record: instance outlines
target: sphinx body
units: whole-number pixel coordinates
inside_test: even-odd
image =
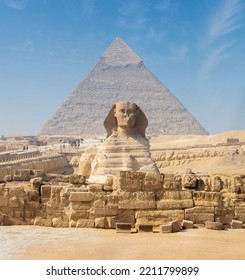
[[[123,102],[118,102],[111,109],[104,123],[104,125],[107,131],[107,138],[98,150],[92,163],[91,174],[89,180],[95,182],[103,182],[104,178],[109,175],[115,175],[120,171],[137,171],[158,173],[159,172],[155,163],[151,157],[149,149],[149,142],[145,136],[145,132],[148,122],[143,112],[135,103]]]

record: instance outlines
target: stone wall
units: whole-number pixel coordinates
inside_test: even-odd
[[[105,185],[95,184],[86,184],[84,177],[77,175],[66,176],[62,175],[46,175],[40,172],[26,177],[29,181],[20,181],[23,177],[19,177],[19,181],[7,182],[0,185],[0,224],[6,225],[13,224],[27,224],[43,226],[64,227],[80,227],[115,228],[116,222],[124,222],[131,223],[133,227],[141,225],[152,225],[156,228],[171,221],[177,220],[181,222],[185,219],[192,221],[196,224],[203,224],[207,221],[219,221],[228,225],[234,218],[245,223],[245,175],[235,175],[229,176],[221,175],[199,175],[191,173],[182,175],[174,174],[159,174],[121,171],[117,176],[107,178]]]

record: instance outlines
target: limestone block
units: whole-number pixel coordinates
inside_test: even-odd
[[[188,220],[192,221],[195,224],[204,224],[206,220],[207,221],[214,221],[214,207],[195,207],[193,208],[185,209],[185,219]]]
[[[174,174],[164,174],[163,188],[166,189],[175,189],[174,186]]]
[[[91,214],[97,216],[114,216],[118,214],[118,208],[116,207],[111,208],[107,207],[108,208],[92,208],[90,211]]]
[[[221,194],[217,192],[212,192],[198,191],[194,191],[193,194],[194,205],[197,206],[208,206],[206,207],[213,206],[219,206],[221,203]]]
[[[33,188],[35,189],[39,189],[40,188],[43,181],[44,180],[40,177],[36,177],[31,179],[30,178],[30,183],[31,183]]]
[[[6,207],[8,204],[8,198],[3,196],[0,196],[0,207]]]
[[[160,233],[171,233],[172,231],[172,225],[170,224],[163,224],[165,225],[160,225]]]
[[[194,189],[198,187],[198,185],[197,176],[194,174],[186,174],[183,178],[183,179],[182,183],[184,188],[187,189]]]
[[[224,226],[221,222],[217,222],[207,221],[206,220],[205,225],[207,229],[218,230],[224,230]]]
[[[41,197],[43,198],[47,198],[48,200],[51,196],[51,186],[49,185],[42,185],[41,188]]]
[[[123,192],[119,194],[119,199],[118,208],[121,209],[153,209],[156,207],[155,198],[155,193],[153,192]]]
[[[80,210],[82,211],[70,211],[70,213],[68,213],[69,220],[73,220],[76,221],[80,219],[89,219],[89,213],[88,211],[84,211]]]
[[[127,223],[117,222],[116,225],[116,232],[119,233],[131,233],[131,223]]]
[[[168,210],[162,211],[157,210],[153,211],[136,211],[135,217],[136,219],[136,224],[152,224],[154,227],[159,226],[163,224],[167,224],[172,221],[174,220],[178,220],[180,223],[184,218],[184,210]]]
[[[103,190],[103,185],[101,184],[91,184],[87,186],[88,191],[91,192],[102,192]]]
[[[86,178],[84,176],[76,174],[72,174],[74,175],[70,175],[69,182],[69,183],[73,184],[77,184],[80,185],[85,184]]]
[[[51,189],[51,196],[50,200],[52,203],[59,204],[61,203],[61,194],[63,187],[61,186],[52,186]]]
[[[220,219],[218,220],[224,224],[229,224],[232,220],[234,217],[234,207],[215,207],[215,220]]]
[[[106,217],[107,228],[110,229],[115,229],[116,227],[116,223],[118,222],[117,217],[118,216],[109,216],[111,217]]]
[[[52,220],[48,219],[44,219],[41,217],[36,217],[34,220],[34,225],[47,227],[51,227],[52,225]]]
[[[83,202],[92,201],[94,198],[94,194],[91,192],[71,192],[70,195],[69,200],[72,202]]]
[[[234,229],[239,229],[243,227],[243,222],[241,221],[236,220],[232,220],[230,224],[231,228]]]
[[[92,203],[90,202],[86,202],[87,201],[83,202],[71,202],[70,205],[71,209],[74,210],[88,210],[92,207]]]
[[[163,188],[163,174],[153,173],[146,173],[145,177],[143,181],[142,190],[147,191],[147,190],[151,191],[161,189]]]
[[[106,201],[101,199],[97,199],[99,200],[95,200],[93,203],[93,207],[96,208],[101,208],[105,207]]]
[[[136,227],[138,231],[138,233],[150,233],[148,232],[152,233],[153,231],[153,225],[151,224],[142,224],[138,223]]]
[[[95,223],[94,220],[86,219],[79,219],[76,224],[76,227],[79,228],[93,228],[95,227]]]
[[[105,182],[105,186],[107,187],[111,187],[112,189],[113,185],[114,176],[110,175],[109,174],[106,178]]]
[[[185,229],[192,229],[193,227],[193,221],[185,220],[183,220],[182,223],[182,228]]]
[[[238,194],[245,194],[245,175],[238,175],[240,176],[235,176],[234,179],[234,186],[232,190],[234,192]]]
[[[178,221],[177,220],[172,222],[171,221],[172,232],[179,232],[180,230],[180,225]]]
[[[190,191],[166,191],[164,192],[163,192],[162,196],[158,202],[157,200],[157,209],[167,210],[168,209],[181,209],[194,207],[193,206],[192,192]]]
[[[99,217],[101,218],[96,218],[94,222],[95,224],[95,228],[106,228],[108,227],[106,218],[104,217]]]
[[[103,185],[103,190],[106,191],[113,191],[113,186],[111,186],[105,185],[104,187]]]
[[[139,191],[142,189],[143,181],[145,177],[145,173],[141,172],[124,171],[120,171],[118,175],[117,185],[119,190],[131,192],[138,191]]]
[[[135,211],[133,210],[124,210],[120,209],[118,210],[117,221],[120,222],[130,223],[133,228],[135,224]]]
[[[33,177],[40,177],[44,180],[48,179],[45,177],[47,177],[45,171],[43,170],[33,170]]]

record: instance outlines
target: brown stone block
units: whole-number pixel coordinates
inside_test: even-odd
[[[68,215],[70,220],[72,220],[76,221],[80,219],[88,219],[89,217],[89,212],[85,211],[71,211]]]
[[[235,207],[235,219],[238,220],[243,221],[241,222],[245,223],[245,207]]]
[[[149,191],[158,190],[163,188],[163,174],[153,173],[146,173],[145,177],[143,181],[142,190],[146,191],[149,190]]]
[[[220,222],[222,222],[224,224],[229,224],[232,220],[234,217],[234,207],[228,207],[230,208],[222,207],[215,207],[215,219],[217,219],[218,218]]]
[[[217,192],[212,192],[198,191],[194,191],[193,194],[194,205],[197,206],[219,206],[221,203],[221,194]]]
[[[130,192],[130,191],[134,192],[135,191],[140,191],[142,188],[143,182],[145,175],[145,173],[141,172],[124,171],[120,171],[118,175],[117,184],[118,188],[121,190]]]
[[[160,227],[160,233],[172,233],[172,225],[170,224],[163,224],[165,225],[160,225],[159,229]]]
[[[155,193],[153,192],[126,192],[119,194],[119,199],[118,208],[121,209],[153,209],[156,207],[155,198]]]
[[[182,223],[182,228],[185,229],[192,229],[193,227],[193,221],[185,220],[183,220]]]
[[[173,221],[172,223],[171,221],[172,232],[179,232],[180,230],[180,225],[178,221]]]
[[[122,222],[129,223],[134,227],[135,223],[135,211],[133,210],[125,210],[119,209],[118,211],[117,220],[118,222]]]
[[[234,229],[239,229],[243,227],[243,222],[238,220],[232,220],[230,224],[231,228]]]
[[[9,187],[9,196],[12,197],[16,196],[17,197],[25,197],[26,195],[26,194],[23,187],[16,187],[12,186],[14,187]]]
[[[214,221],[214,207],[193,207],[195,208],[185,209],[185,219],[188,220],[193,221],[193,223],[198,224],[204,224],[206,220],[207,221]]]
[[[103,185],[101,184],[91,184],[87,186],[88,191],[91,192],[103,192]]]
[[[141,223],[137,224],[138,233],[150,233],[148,232],[152,233],[153,231],[153,225],[151,224],[139,224]]]
[[[165,191],[160,198],[160,199],[157,203],[157,209],[167,210],[168,209],[180,209],[189,208],[193,207],[192,192],[190,191]]]
[[[95,224],[94,220],[86,219],[79,219],[77,222],[76,227],[79,228],[94,228],[95,226]]]
[[[116,225],[116,232],[119,233],[131,233],[131,223],[127,223],[117,222]]]
[[[92,203],[90,202],[86,202],[86,201],[84,202],[74,202],[70,203],[71,209],[74,210],[90,210],[91,206],[92,208]]]
[[[153,211],[136,211],[135,217],[136,219],[136,223],[139,224],[139,223],[144,224],[153,224],[154,227],[159,226],[163,224],[166,224],[174,220],[177,220],[181,222],[184,218],[184,210],[168,210],[162,211],[157,210]]]
[[[224,226],[221,222],[217,222],[207,221],[206,220],[205,225],[207,229],[218,230],[224,230]]]
[[[76,174],[72,174],[74,175],[70,175],[69,182],[69,183],[73,184],[77,184],[80,185],[85,184],[86,178],[84,176]]]
[[[51,227],[52,225],[52,220],[50,219],[44,219],[41,217],[36,217],[34,220],[34,225],[47,227]]]
[[[8,203],[8,207],[13,208],[18,208],[20,205],[18,201],[18,198],[15,196],[10,198]]]
[[[24,170],[15,170],[14,175],[14,181],[30,181],[31,177],[32,173],[31,175],[31,170],[26,170],[22,169]]]
[[[58,228],[62,228],[69,227],[69,223],[67,222],[65,222],[61,219],[63,218],[58,217],[60,218],[53,218],[52,221],[52,227]]]
[[[98,216],[114,216],[118,214],[118,209],[117,207],[115,208],[95,208],[91,209],[90,213],[93,215]]]
[[[70,195],[69,200],[72,202],[88,202],[93,200],[94,198],[94,194],[91,192],[71,192]]]

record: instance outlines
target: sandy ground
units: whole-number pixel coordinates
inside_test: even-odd
[[[204,228],[193,229],[171,234],[149,233],[138,233],[132,234],[118,233],[114,230],[88,229],[82,229],[70,228],[60,229],[29,226],[0,226],[0,259],[4,260],[40,260],[44,259],[71,260],[133,260],[165,259],[174,260],[188,260],[192,259],[203,260],[209,260],[213,259],[222,260],[245,260],[245,229],[218,231],[208,230]]]

